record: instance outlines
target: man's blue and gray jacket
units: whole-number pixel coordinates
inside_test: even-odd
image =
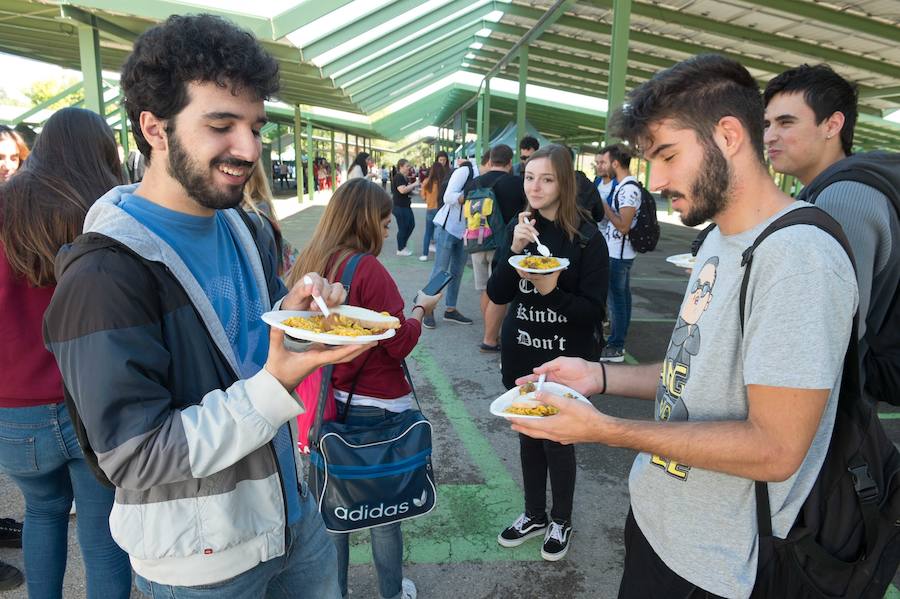
[[[298,402],[266,370],[240,381],[238,364],[220,321],[202,289],[175,251],[118,206],[122,194],[132,192],[136,186],[115,188],[95,203],[86,217],[84,234],[60,251],[56,264],[58,286],[44,320],[45,343],[55,356],[64,378],[68,405],[82,445],[98,476],[107,478],[115,487],[115,501],[109,521],[113,538],[129,554],[135,572],[161,584],[188,586],[208,584],[229,578],[285,553],[286,524],[284,492],[272,440],[280,426],[303,411]],[[224,212],[252,266],[258,288],[269,291],[261,300],[266,310],[287,292],[275,273],[275,259],[236,209]]]

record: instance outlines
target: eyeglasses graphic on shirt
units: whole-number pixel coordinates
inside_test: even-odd
[[[701,298],[704,297],[710,293],[712,288],[711,284],[707,281],[702,281],[698,278],[694,283],[691,289],[691,294],[701,291],[700,296]]]

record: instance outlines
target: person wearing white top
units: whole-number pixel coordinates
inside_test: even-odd
[[[466,226],[462,213],[462,206],[465,196],[465,189],[468,183],[480,174],[477,166],[464,157],[457,160],[457,167],[452,173],[442,200],[443,204],[434,218],[436,251],[432,277],[442,271],[449,271],[453,277],[449,284],[445,295],[446,309],[443,317],[445,321],[471,325],[473,321],[460,313],[456,308],[460,284],[466,261],[466,255],[462,239]],[[423,326],[432,329],[436,326],[433,313],[428,313],[423,320]]]
[[[607,242],[610,259],[610,276],[608,302],[611,331],[599,360],[610,362],[624,362],[624,347],[631,316],[630,271],[636,254],[627,235],[635,224],[641,201],[641,188],[636,179],[631,174],[629,168],[631,154],[623,145],[617,144],[604,149],[603,154],[610,166],[610,176],[619,182],[615,190],[611,207],[606,201],[602,203],[607,223],[604,233]]]

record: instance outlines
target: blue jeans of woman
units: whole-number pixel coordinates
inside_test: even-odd
[[[369,529],[373,558],[378,581],[379,591],[381,599],[392,599],[399,598],[401,594],[403,550],[402,530],[399,522]],[[345,422],[351,425],[375,427],[396,414],[380,408],[369,406],[351,406]],[[329,533],[337,549],[338,561],[338,579],[342,597],[348,598],[349,534]],[[338,401],[338,418],[343,417],[344,404]]]
[[[415,222],[413,213],[411,207],[401,207],[395,206],[393,209],[393,214],[397,222],[397,246],[398,250],[402,250],[406,248],[409,239],[415,227]]]
[[[109,518],[115,491],[100,484],[93,475],[77,442],[76,435],[65,404],[51,404],[24,408],[0,408],[0,469],[12,479],[22,492],[25,500],[23,545],[26,579],[29,599],[48,599],[61,597],[67,558],[69,514],[74,496],[77,506],[77,535],[84,561],[87,586],[87,598],[92,599],[128,599],[131,588],[131,569],[127,554],[113,542],[109,528]]]
[[[611,332],[606,344],[609,348],[624,349],[625,341],[630,323],[632,307],[632,297],[630,289],[630,272],[634,259],[620,259],[610,258],[608,303]]]
[[[433,220],[439,209],[429,209],[426,211],[425,230],[423,240],[421,256],[429,256],[429,247],[432,239],[436,239],[435,234],[435,225]]]
[[[445,299],[446,307],[455,309],[462,277],[467,259],[462,239],[459,239],[448,233],[440,226],[435,227],[436,252],[435,261],[431,275],[432,277],[442,271],[448,271],[454,276],[446,288]]]

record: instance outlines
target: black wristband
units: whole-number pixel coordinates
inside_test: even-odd
[[[600,361],[601,370],[603,374],[603,381],[601,391],[600,389],[599,394],[605,394],[607,387],[607,376],[604,362]]]
[[[423,314],[427,314],[427,310],[422,305],[416,304],[416,306],[415,304],[411,310],[411,314],[416,308],[420,308],[423,310]]]

